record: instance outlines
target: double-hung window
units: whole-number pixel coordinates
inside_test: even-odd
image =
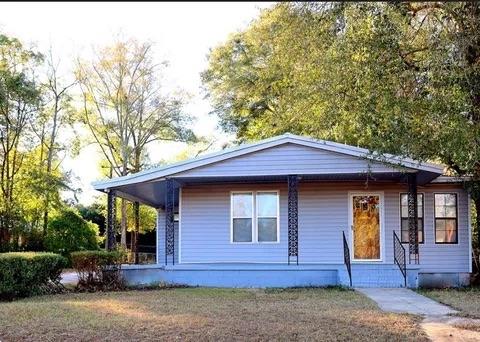
[[[233,192],[231,195],[231,228],[232,226],[231,241],[234,243],[243,243],[247,242],[254,243],[270,243],[279,241],[279,199],[277,191],[260,191],[256,192]]]
[[[402,193],[400,199],[401,205],[400,209],[401,223],[401,239],[402,243],[409,243],[409,229],[408,206],[408,193]],[[418,221],[418,242],[423,244],[424,240],[424,217],[423,219],[424,213],[424,198],[423,194],[417,194]]]
[[[254,212],[253,207],[253,192],[239,192],[237,193],[232,193],[231,201],[232,205],[232,242],[253,242],[253,216]]]
[[[453,193],[436,193],[434,197],[435,225],[435,243],[441,244],[458,243],[458,233],[457,210],[457,195]]]

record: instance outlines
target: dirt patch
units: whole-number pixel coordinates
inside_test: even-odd
[[[421,325],[429,337],[433,341],[480,341],[480,321],[478,320],[462,318],[450,316],[430,316],[425,318]]]

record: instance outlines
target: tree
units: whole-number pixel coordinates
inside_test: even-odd
[[[100,235],[103,235],[105,231],[105,222],[106,220],[105,215],[106,209],[104,204],[98,203],[94,203],[87,206],[81,205],[81,204],[77,206],[77,209],[82,218],[88,221],[95,223],[99,228]]]
[[[176,141],[186,141],[193,138],[191,131],[185,128],[191,119],[182,112],[183,101],[180,96],[164,94],[160,80],[161,68],[165,63],[159,65],[154,63],[151,43],[143,43],[132,40],[119,40],[113,45],[103,48],[98,52],[95,60],[88,62],[82,61],[78,63],[77,74],[83,96],[83,120],[91,133],[95,143],[99,146],[110,167],[111,172],[110,177],[114,175],[121,176],[140,171],[145,165],[146,147],[155,141],[169,140]],[[121,244],[126,247],[127,220],[127,202],[122,198],[121,207]]]
[[[45,248],[49,251],[61,254],[66,257],[70,257],[70,253],[74,251],[87,250],[96,250],[100,241],[98,225],[85,220],[74,210],[70,209],[64,209],[57,214],[52,220],[50,220],[45,238]]]
[[[35,77],[34,69],[41,61],[41,54],[25,49],[17,39],[8,37],[0,34],[0,124],[1,128],[0,137],[0,188],[1,192],[0,209],[0,243],[7,243],[11,240],[13,231],[23,224],[22,214],[18,204],[18,178],[26,153],[32,146],[28,126],[31,121],[35,120],[40,99],[39,87]]]
[[[387,152],[444,163],[451,174],[472,177],[466,186],[471,194],[478,212],[480,208],[480,65],[480,4],[476,2],[434,3],[335,3],[279,4],[266,11],[244,31],[233,35],[229,40],[212,50],[209,56],[209,67],[201,76],[224,130],[236,132],[239,141],[271,136],[288,131],[365,147],[383,153]]]
[[[62,174],[55,175],[55,171],[59,168],[61,162],[58,157],[59,152],[66,149],[66,142],[59,142],[58,137],[60,130],[67,124],[73,123],[72,118],[72,108],[71,104],[72,98],[69,92],[76,83],[76,81],[65,81],[58,75],[58,71],[60,62],[55,59],[51,49],[48,55],[46,69],[46,81],[43,87],[43,109],[41,118],[35,131],[40,141],[40,173],[44,173],[45,177],[44,184],[48,187],[43,192],[44,201],[43,222],[43,231],[46,235],[49,211],[51,205],[52,195],[50,190],[55,189],[53,195],[58,194],[58,188],[68,189],[67,180],[63,178]]]

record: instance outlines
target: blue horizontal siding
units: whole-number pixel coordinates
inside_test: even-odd
[[[276,175],[293,174],[320,174],[343,173],[384,172],[398,172],[398,168],[394,168],[381,163],[347,155],[289,143],[230,159],[176,174],[176,177],[228,176]]]
[[[242,184],[189,186],[182,188],[181,208],[181,263],[287,263],[287,188],[285,182],[272,184]],[[393,264],[393,229],[399,234],[400,227],[399,210],[399,194],[406,191],[406,187],[401,185],[372,183],[331,183],[313,182],[299,184],[299,262],[304,263],[343,264],[343,251],[341,233],[344,229],[350,240],[350,230],[348,218],[349,192],[371,191],[384,193],[384,216],[385,220],[384,243],[384,263]],[[436,184],[420,188],[419,192],[425,192],[425,244],[420,245],[421,272],[469,272],[468,200],[466,192],[461,187]],[[230,244],[230,192],[239,190],[280,190],[280,244]],[[458,192],[458,211],[459,243],[455,245],[439,245],[434,243],[433,208],[433,192]],[[164,242],[159,238],[159,252],[163,249]]]

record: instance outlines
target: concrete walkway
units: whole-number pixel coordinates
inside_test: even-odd
[[[468,326],[480,327],[480,320],[451,316],[457,312],[449,307],[417,293],[409,289],[401,288],[358,288],[357,291],[365,295],[377,303],[382,310],[388,312],[413,314],[424,316],[421,326],[431,341],[437,342],[464,341],[462,342],[480,341],[480,332],[464,329]]]
[[[419,294],[409,289],[403,288],[358,288],[356,290],[362,293],[377,303],[380,308],[384,311],[399,313],[405,313],[429,316],[442,316],[456,313],[456,311],[451,308]]]

